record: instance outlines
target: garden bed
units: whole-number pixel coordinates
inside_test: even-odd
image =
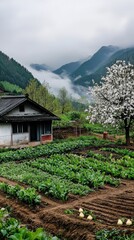
[[[11,207],[12,211],[12,215],[19,219],[30,228],[34,229],[38,227],[42,227],[51,233],[62,239],[74,239],[78,240],[82,239],[89,240],[95,239],[95,235],[98,230],[105,229],[110,229],[125,230],[130,234],[134,232],[134,183],[133,185],[134,173],[133,169],[134,161],[133,152],[121,146],[104,144],[93,139],[85,141],[81,141],[71,145],[71,142],[62,144],[54,143],[47,146],[42,146],[35,148],[31,148],[27,150],[20,150],[10,153],[1,153],[0,176],[0,181],[13,186],[19,184],[20,188],[35,187],[37,194],[41,195],[41,203],[38,204],[20,201],[17,196],[11,196],[10,191],[6,193],[0,191],[0,207]],[[84,209],[84,218],[79,217],[79,208]],[[116,224],[119,218],[124,219],[123,225],[119,226]],[[126,225],[127,219],[132,219],[133,223],[130,227]],[[90,212],[93,216],[93,220],[88,220],[87,217]],[[11,159],[8,163],[8,157]],[[28,152],[33,155],[28,155]],[[120,177],[120,182],[117,181]]]

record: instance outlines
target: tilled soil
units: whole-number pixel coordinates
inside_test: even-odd
[[[118,188],[114,188],[109,186],[105,186],[105,188],[99,190],[91,193],[86,196],[82,197],[70,195],[70,197],[68,201],[64,203],[60,201],[55,201],[42,195],[42,202],[40,206],[35,207],[31,207],[18,201],[11,198],[7,198],[6,195],[0,192],[0,207],[10,206],[12,209],[12,214],[16,217],[21,220],[22,224],[25,224],[29,227],[33,229],[37,227],[43,227],[49,232],[60,237],[61,239],[84,240],[91,240],[95,239],[95,231],[106,228],[107,229],[111,229],[113,228],[127,230],[132,234],[134,231],[134,226],[126,226],[125,223],[121,226],[117,226],[117,222],[118,218],[134,218],[134,185],[132,181],[123,180],[121,184]],[[92,211],[97,219],[90,221],[85,218],[80,218],[78,210],[81,206],[84,210]],[[15,184],[15,182],[8,180],[4,178],[0,178],[0,181],[6,182],[10,184]],[[73,209],[75,213],[71,214],[65,214],[64,210]]]

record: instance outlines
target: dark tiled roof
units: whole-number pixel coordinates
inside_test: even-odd
[[[0,99],[0,121],[35,121],[52,120],[59,120],[59,118],[55,115],[46,109],[30,99],[27,96],[23,95],[19,95],[17,96],[2,96]],[[35,114],[20,116],[7,116],[5,115],[16,107],[25,102],[28,102],[35,107],[42,113],[40,114]]]
[[[26,97],[22,95],[23,96],[2,96],[0,99],[0,116],[2,116],[7,113],[13,109],[17,106],[24,102],[25,100],[26,102]]]

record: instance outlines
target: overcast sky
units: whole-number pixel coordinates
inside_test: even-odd
[[[53,93],[58,94],[59,89],[64,86],[74,97],[75,93],[71,81],[67,76],[63,79],[50,72],[43,71],[39,73],[28,66],[33,63],[45,64],[55,69],[66,63],[83,59],[94,54],[102,45],[113,45],[123,47],[134,46],[134,0],[0,0],[0,50],[26,67],[32,72],[34,77],[38,78],[42,82],[45,80],[49,85]]]
[[[103,45],[130,46],[134,45],[134,0],[0,0],[0,50],[7,54],[8,56],[12,57],[27,67],[31,63],[43,63],[55,68],[65,63],[88,57],[96,51]]]

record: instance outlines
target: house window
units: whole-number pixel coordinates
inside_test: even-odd
[[[41,123],[41,134],[44,134],[45,132],[45,130],[44,123]]]
[[[26,111],[25,110],[24,105],[20,105],[19,107],[19,111],[22,112]]]
[[[23,133],[28,132],[28,125],[25,123],[17,123],[15,124],[16,123],[12,124],[13,133]]]
[[[28,132],[28,125],[25,123],[23,123],[23,132]]]
[[[45,134],[51,134],[51,122],[45,122]]]
[[[13,124],[12,126],[13,130],[13,133],[17,133],[17,124]]]
[[[17,128],[18,126],[18,133],[22,133],[23,131],[23,124],[18,124]]]
[[[51,134],[51,122],[44,122],[46,123],[42,123],[41,126],[41,134],[45,134],[43,135],[47,134]]]

